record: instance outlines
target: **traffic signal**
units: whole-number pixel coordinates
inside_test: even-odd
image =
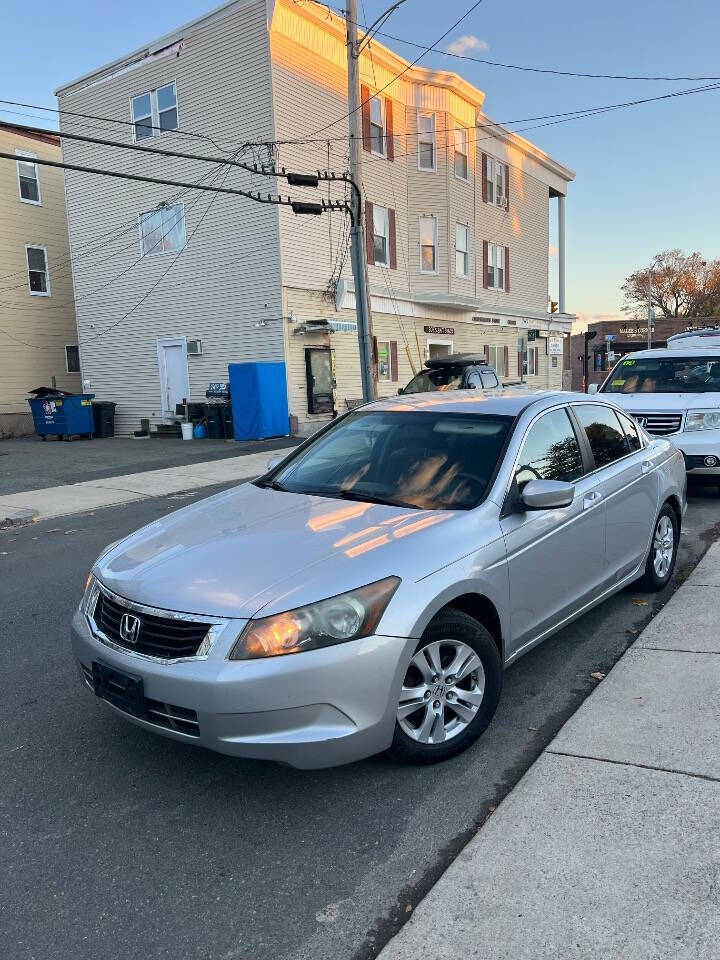
[[[551,299],[550,304],[550,313],[553,314],[558,312],[558,302],[556,301],[552,301]]]

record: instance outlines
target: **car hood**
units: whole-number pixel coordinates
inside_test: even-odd
[[[450,511],[425,511],[275,491],[245,484],[192,505],[154,522],[109,548],[97,561],[93,571],[104,585],[126,599],[170,610],[213,616],[248,618],[262,610],[264,615],[299,606],[393,575],[417,579],[438,567],[439,544],[432,542],[464,516]],[[447,556],[447,547],[439,554]]]
[[[693,392],[671,393],[658,393],[619,394],[611,393],[601,394],[622,408],[630,412],[654,412],[658,411],[679,412],[694,408],[720,408],[720,392],[711,392],[697,393]]]

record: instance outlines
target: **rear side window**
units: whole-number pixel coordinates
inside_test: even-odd
[[[595,405],[585,404],[572,407],[586,433],[595,461],[596,468],[603,467],[627,455],[629,451],[629,445],[625,435],[613,410],[608,407],[599,404]]]
[[[530,428],[524,441],[515,475],[518,490],[521,492],[526,483],[533,479],[544,479],[571,482],[583,474],[583,462],[578,442],[566,411],[562,409],[553,411],[542,416]]]
[[[636,424],[634,420],[622,413],[616,410],[615,412],[618,418],[631,450],[634,452],[642,448],[642,444]]]

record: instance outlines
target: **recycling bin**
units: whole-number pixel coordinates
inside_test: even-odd
[[[97,401],[93,400],[92,405],[94,428],[93,435],[97,438],[109,438],[114,436],[114,423],[116,403],[111,401]]]
[[[60,440],[64,437],[71,438],[76,435],[91,438],[95,430],[92,403],[93,394],[68,395],[49,394],[28,399],[31,410],[36,433],[44,440],[48,435],[57,436]]]

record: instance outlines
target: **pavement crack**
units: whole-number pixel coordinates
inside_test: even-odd
[[[589,760],[597,762],[648,770],[690,777],[716,783],[720,783],[720,778],[704,774],[692,772],[684,770],[628,761],[616,760],[576,753],[554,750],[547,748],[544,753],[565,757]]]
[[[644,650],[654,652],[676,652],[697,655],[720,655],[720,650],[715,651],[705,650],[690,650],[682,648],[656,647],[635,645],[633,649],[640,650]]]

